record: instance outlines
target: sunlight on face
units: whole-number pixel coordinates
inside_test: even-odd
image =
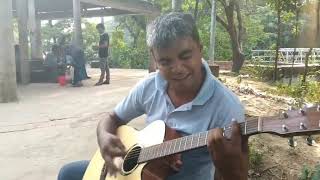
[[[201,49],[201,45],[193,40],[190,36],[186,38],[178,38],[177,40],[173,41],[170,47],[153,49],[152,53],[162,76],[168,81],[169,85],[176,89],[180,89],[191,88],[195,85],[197,81],[201,81],[201,70],[202,64],[201,60],[202,58]]]

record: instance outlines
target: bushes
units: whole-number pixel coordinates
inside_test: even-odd
[[[144,41],[140,41],[138,46],[134,47],[131,43],[127,43],[125,42],[124,33],[122,30],[117,30],[112,33],[111,46],[110,52],[111,56],[110,60],[109,61],[111,67],[118,68],[123,68],[142,69],[146,69],[148,68],[149,58],[148,50]]]
[[[299,175],[299,180],[319,180],[320,178],[320,164],[319,164],[315,166],[314,169],[309,168],[311,167],[306,166],[305,165],[303,169],[302,170],[300,177]]]
[[[245,66],[241,69],[240,73],[243,74],[248,74],[255,79],[260,80],[267,81],[272,80],[273,76],[273,71],[275,70],[271,67],[263,66],[255,64],[252,66]]]
[[[320,82],[311,81],[303,84],[300,82],[297,83],[290,86],[289,86],[285,84],[278,84],[275,93],[279,95],[285,95],[290,96],[294,98],[309,102],[314,103],[319,103],[320,101]]]
[[[111,67],[120,68],[142,69],[147,69],[148,67],[149,57],[147,49],[137,48],[130,48],[129,46],[125,46],[121,48],[113,48],[112,51],[111,55],[110,64]]]
[[[263,162],[262,163],[263,159],[263,153],[256,149],[256,148],[252,142],[250,143],[249,144],[249,168],[255,171],[259,171],[261,169]]]

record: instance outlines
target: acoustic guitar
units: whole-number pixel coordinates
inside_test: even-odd
[[[97,150],[88,167],[85,173],[83,180],[162,180],[171,175],[179,170],[179,158],[178,154],[187,151],[206,146],[207,144],[208,131],[182,137],[174,130],[166,126],[163,121],[155,121],[142,130],[137,131],[131,127],[125,125],[121,126],[117,129],[117,135],[126,147],[126,155],[122,158],[115,158],[114,160],[119,166],[121,170],[116,177],[112,177],[107,174],[105,167],[105,162],[102,157],[99,150]],[[308,145],[313,140],[309,137],[314,134],[320,134],[320,105],[314,107],[297,110],[291,110],[282,113],[281,117],[262,117],[251,119],[239,124],[243,135],[249,136],[262,133],[269,133],[278,135],[284,137],[302,136],[307,135]],[[224,128],[224,136],[230,137],[231,133],[231,126]],[[289,144],[293,145],[291,141]]]

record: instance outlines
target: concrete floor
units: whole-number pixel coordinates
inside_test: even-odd
[[[89,69],[88,74],[93,78],[88,80],[84,81],[84,87],[74,88],[69,86],[61,87],[56,84],[32,84],[25,86],[19,86],[19,102],[4,104],[0,104],[0,180],[55,180],[60,167],[64,164],[69,162],[91,158],[97,148],[96,137],[95,133],[97,122],[106,116],[106,113],[112,110],[118,101],[124,98],[135,83],[148,74],[146,70],[131,70],[111,69],[111,84],[97,87],[93,86],[99,76],[99,69]],[[131,124],[139,129],[144,126],[143,116],[134,120]]]

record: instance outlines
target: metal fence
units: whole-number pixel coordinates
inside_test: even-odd
[[[295,64],[304,64],[305,62],[306,54],[309,52],[310,48],[296,48],[296,50],[293,48],[280,48],[279,51],[279,63],[287,64],[291,64],[294,61]],[[251,52],[252,60],[253,62],[257,61],[265,63],[273,63],[275,60],[276,51],[274,50],[252,50]],[[320,64],[320,48],[313,48],[309,57],[309,64]]]

